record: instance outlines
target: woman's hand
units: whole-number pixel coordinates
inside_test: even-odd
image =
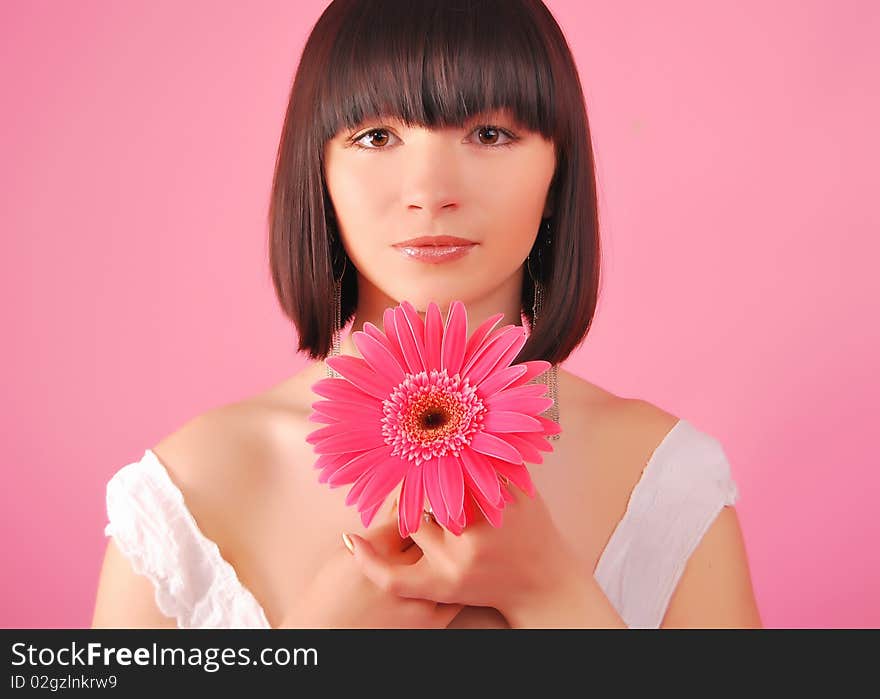
[[[330,556],[279,628],[446,628],[461,609],[463,605],[438,603],[432,600],[404,598],[382,589],[364,575],[355,559],[340,539],[339,549]],[[370,548],[395,565],[406,565],[415,562],[421,554],[409,539],[403,540],[399,535],[395,516],[379,522],[367,540],[358,536],[361,542],[369,541]]]
[[[514,625],[520,620],[526,625],[540,625],[541,615],[554,626],[560,620],[572,619],[574,623],[587,625],[591,605],[601,593],[594,580],[580,572],[580,561],[556,528],[542,497],[536,492],[530,497],[513,490],[513,498],[503,509],[503,526],[496,528],[482,520],[472,523],[459,535],[452,534],[433,521],[422,521],[420,529],[410,536],[424,555],[417,561],[396,562],[383,555],[367,540],[353,535],[356,559],[364,573],[381,589],[404,598],[432,599],[438,602],[495,607]]]

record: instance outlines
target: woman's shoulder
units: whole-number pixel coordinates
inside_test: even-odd
[[[615,447],[628,442],[642,449],[652,448],[679,422],[679,417],[646,400],[617,394],[576,374],[560,370],[560,406],[564,412],[566,405],[577,417],[577,430],[586,429],[597,439],[601,436]]]
[[[627,498],[641,478],[645,468],[657,448],[679,423],[679,417],[644,399],[619,395],[575,374],[560,371],[559,395],[563,431],[575,435],[575,442],[569,448],[580,457],[582,462],[590,465],[594,484],[608,492],[616,493],[619,501],[625,505]]]
[[[211,485],[242,486],[255,475],[252,468],[241,468],[242,462],[254,467],[259,464],[268,444],[260,436],[266,430],[260,423],[261,406],[249,398],[212,408],[189,419],[150,448],[175,482],[186,490],[196,489],[206,493]]]
[[[222,520],[231,524],[253,515],[252,508],[279,487],[279,481],[288,471],[292,445],[303,439],[307,423],[303,417],[303,405],[292,386],[303,378],[298,374],[281,383],[259,392],[212,408],[194,416],[155,443],[151,450],[183,495],[187,505],[210,538],[224,539]]]

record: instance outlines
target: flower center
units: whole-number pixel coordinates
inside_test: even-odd
[[[487,412],[484,404],[476,394],[476,388],[457,374],[449,378],[446,370],[408,374],[383,403],[382,432],[386,443],[393,446],[392,454],[414,461],[417,466],[428,459],[452,453],[457,456],[460,450],[469,444],[474,433],[482,429],[483,415]]]
[[[432,430],[448,423],[449,419],[447,415],[443,410],[437,409],[428,409],[422,416],[422,428],[426,430],[430,429]]]

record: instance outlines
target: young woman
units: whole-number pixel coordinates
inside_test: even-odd
[[[271,272],[277,295],[310,361],[301,371],[258,394],[195,417],[116,473],[107,485],[108,541],[92,626],[267,627],[603,627],[760,626],[741,532],[733,506],[738,492],[719,441],[646,401],[618,396],[558,367],[588,334],[597,301],[600,265],[597,205],[590,135],[581,85],[566,39],[540,0],[334,0],[310,33],[294,82],[279,147],[269,215]],[[320,426],[310,420],[313,383],[333,373],[324,361],[329,354],[361,356],[350,334],[368,322],[383,328],[383,311],[407,299],[423,317],[431,300],[446,314],[453,299],[466,304],[470,330],[500,311],[502,324],[523,324],[529,335],[515,363],[542,358],[553,365],[542,378],[556,402],[545,414],[563,427],[541,464],[529,464],[536,490],[533,498],[514,487],[500,528],[481,521],[455,536],[428,516],[412,537],[399,537],[395,487],[368,528],[344,502],[347,488],[331,489],[317,481],[314,453],[304,437]]]

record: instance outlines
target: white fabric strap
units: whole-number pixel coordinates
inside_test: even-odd
[[[696,428],[686,420],[680,420],[656,448],[631,494],[625,514],[609,541],[595,573],[595,578],[629,628],[659,628],[673,593],[691,555],[723,507],[734,504],[738,497],[738,489],[732,477],[728,460],[719,441]]]

